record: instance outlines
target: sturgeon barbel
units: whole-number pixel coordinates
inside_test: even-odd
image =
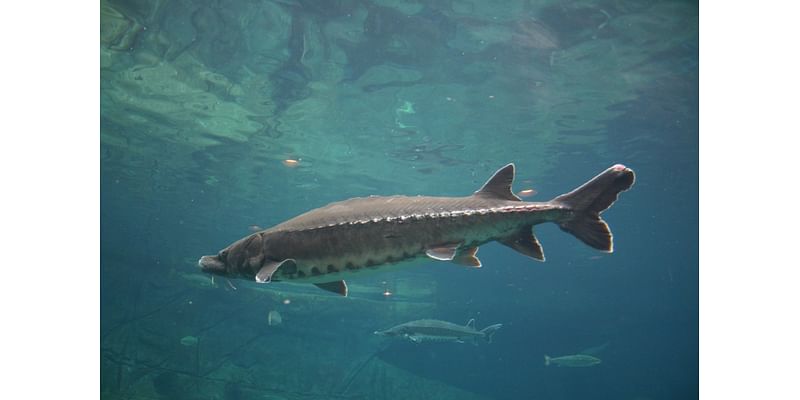
[[[496,241],[524,255],[539,261],[545,261],[543,250],[532,229],[534,225],[552,222],[593,248],[606,252],[613,252],[613,239],[609,227],[599,215],[616,201],[620,193],[629,189],[635,181],[634,171],[620,164],[614,165],[576,189],[546,202],[524,202],[511,191],[515,170],[514,164],[508,164],[496,172],[477,192],[465,197],[396,196],[356,198],[334,203],[308,212],[268,229],[254,233],[235,242],[216,254],[201,257],[198,263],[204,272],[227,277],[249,279],[261,283],[275,281],[308,282],[321,288],[347,296],[347,287],[343,279],[371,270],[384,271],[409,261],[426,258],[476,268],[482,265],[476,254],[480,245],[492,241]]]

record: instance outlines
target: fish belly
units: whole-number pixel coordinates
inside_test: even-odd
[[[287,251],[285,257],[295,259],[298,269],[293,274],[279,274],[279,280],[294,280],[313,283],[335,281],[355,275],[363,276],[371,272],[384,272],[406,268],[430,260],[425,254],[427,249],[449,244],[458,244],[462,248],[475,247],[514,231],[517,227],[510,223],[495,223],[487,219],[486,223],[470,224],[464,220],[432,220],[406,224],[386,222],[360,226],[356,224],[307,232],[290,233],[284,249],[295,248],[291,253]]]

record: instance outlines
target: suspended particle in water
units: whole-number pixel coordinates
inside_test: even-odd
[[[284,305],[289,305],[291,303],[290,299],[284,299],[283,302]]]
[[[250,231],[252,233],[258,232],[264,230],[261,226],[253,224],[248,226],[248,231]]]
[[[393,293],[388,289],[386,281],[382,281],[382,285],[384,290],[382,293],[382,294],[384,297],[388,297],[392,295]]]

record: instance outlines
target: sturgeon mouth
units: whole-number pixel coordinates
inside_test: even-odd
[[[201,257],[198,261],[198,265],[204,273],[218,274],[221,275],[226,272],[226,268],[224,263],[219,260],[218,256],[214,255],[207,255]]]

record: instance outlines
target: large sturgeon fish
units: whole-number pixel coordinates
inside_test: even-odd
[[[614,165],[575,190],[545,202],[524,202],[511,191],[515,170],[513,163],[498,170],[476,193],[466,197],[451,197],[399,196],[356,198],[334,203],[308,212],[268,229],[254,233],[235,242],[216,254],[201,257],[198,263],[204,272],[227,277],[248,279],[263,283],[273,281],[308,282],[321,288],[346,296],[348,290],[343,278],[358,275],[370,270],[384,271],[412,260],[426,258],[477,268],[482,265],[476,255],[479,246],[490,241],[497,241],[534,260],[545,261],[543,251],[532,230],[533,225],[551,221],[593,248],[606,252],[613,252],[612,234],[600,214],[616,201],[620,192],[628,190],[634,183],[634,171],[620,164]]]

